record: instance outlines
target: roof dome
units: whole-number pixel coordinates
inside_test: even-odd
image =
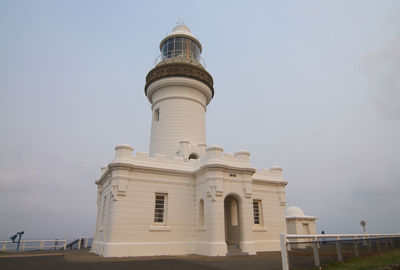
[[[293,206],[286,208],[286,216],[290,216],[301,217],[305,216],[305,215],[302,209],[298,207],[294,206]]]
[[[186,25],[182,24],[180,25],[179,25],[173,28],[173,30],[171,34],[187,34],[192,35],[190,30]]]

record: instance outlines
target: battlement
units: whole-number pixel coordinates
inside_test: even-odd
[[[269,169],[267,169],[257,170],[253,175],[253,181],[262,181],[266,182],[275,181],[279,182],[284,181],[283,179],[282,172],[282,168],[278,166],[274,166]]]
[[[126,144],[122,144],[115,147],[115,156],[109,165],[119,163],[136,165],[137,166],[151,167],[163,169],[180,170],[188,172],[193,172],[205,165],[224,165],[229,167],[250,168],[249,158],[250,154],[248,151],[241,150],[233,154],[231,153],[223,153],[223,148],[219,146],[215,145],[208,147],[205,145],[200,145],[192,146],[187,142],[181,142],[181,147],[176,156],[172,157],[172,158],[166,155],[161,154],[157,154],[153,157],[149,156],[149,154],[144,152],[138,152],[134,155],[134,148]],[[190,158],[190,150],[196,149],[198,154],[195,158]],[[109,166],[104,166],[101,170],[101,175],[103,175],[107,170]]]
[[[172,158],[162,154],[157,154],[153,157],[149,156],[149,154],[145,152],[138,152],[134,156],[134,148],[126,144],[122,144],[115,147],[116,152],[115,157],[110,164],[101,168],[101,177],[107,172],[109,165],[116,164],[128,164],[136,166],[160,169],[181,171],[187,173],[192,173],[204,166],[209,166],[216,165],[244,169],[250,169],[255,171],[252,177],[253,181],[258,182],[266,182],[287,183],[283,180],[282,173],[282,169],[278,166],[274,166],[268,169],[257,170],[251,167],[249,161],[250,153],[243,150],[238,151],[234,154],[228,152],[224,153],[222,147],[215,145],[207,147],[204,145],[196,146],[192,146],[187,142],[181,142],[181,150]],[[198,149],[201,156],[194,159],[188,159],[188,149]]]

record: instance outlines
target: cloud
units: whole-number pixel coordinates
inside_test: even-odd
[[[37,175],[37,171],[33,169],[23,169],[25,170],[17,171],[1,171],[0,169],[0,190],[4,191],[5,190],[12,191],[10,190],[16,191],[20,191],[25,190],[32,185],[28,182],[33,178]]]
[[[400,118],[400,33],[394,40],[371,53],[367,56],[366,61],[368,80],[368,87],[371,91],[372,95],[373,103],[382,115],[387,118]]]

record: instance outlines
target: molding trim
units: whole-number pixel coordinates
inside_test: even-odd
[[[149,225],[149,231],[169,231],[171,230],[170,226],[164,225]]]
[[[160,65],[154,68],[147,74],[146,78],[145,93],[147,97],[147,89],[149,85],[155,81],[163,78],[172,77],[186,77],[194,79],[199,81],[205,84],[210,88],[212,93],[212,98],[214,95],[213,80],[211,75],[204,69],[194,65],[186,63],[170,63],[166,64]]]
[[[164,98],[158,100],[152,104],[151,109],[153,110],[156,105],[161,102],[165,100],[174,99],[184,99],[192,101],[199,104],[204,108],[204,109],[206,113],[206,106],[197,100],[193,98],[178,96],[172,96]]]
[[[272,180],[256,179],[252,179],[253,184],[254,183],[261,184],[270,184],[282,186],[285,186],[289,183],[286,181],[276,181]]]

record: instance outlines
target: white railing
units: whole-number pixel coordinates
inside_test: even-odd
[[[177,56],[165,57],[161,54],[157,56],[154,62],[154,66],[157,66],[157,64],[165,60],[167,61],[174,62],[180,62],[193,63],[197,63],[201,65],[205,68],[206,68],[206,63],[203,57],[199,56],[195,59],[196,58],[188,58],[184,56],[178,55]]]
[[[67,241],[68,240],[22,240],[24,241],[20,241],[19,246],[19,251],[34,250],[38,250],[42,251],[45,249],[66,249]],[[16,251],[17,246],[19,242],[6,241],[0,241],[0,250],[3,251]]]
[[[400,238],[400,234],[331,234],[309,235],[299,235],[281,234],[280,237],[281,248],[282,268],[284,270],[289,270],[289,265],[288,252],[290,249],[290,244],[308,244],[312,246],[314,258],[314,263],[316,267],[321,267],[319,252],[320,243],[335,242],[338,261],[343,263],[343,258],[341,246],[340,242],[352,241],[354,246],[354,256],[358,258],[359,254],[358,241],[362,240],[364,244],[368,248],[368,252],[371,253],[372,247],[371,241],[375,239],[376,246],[379,252],[382,252],[381,240],[383,240],[386,250],[389,250],[390,246],[396,248],[394,241],[395,238]]]
[[[92,243],[94,238],[92,237],[80,237],[82,238],[78,238],[75,240],[66,245],[66,249],[75,249],[74,247],[76,244],[76,249],[87,248],[91,247],[91,243]]]

